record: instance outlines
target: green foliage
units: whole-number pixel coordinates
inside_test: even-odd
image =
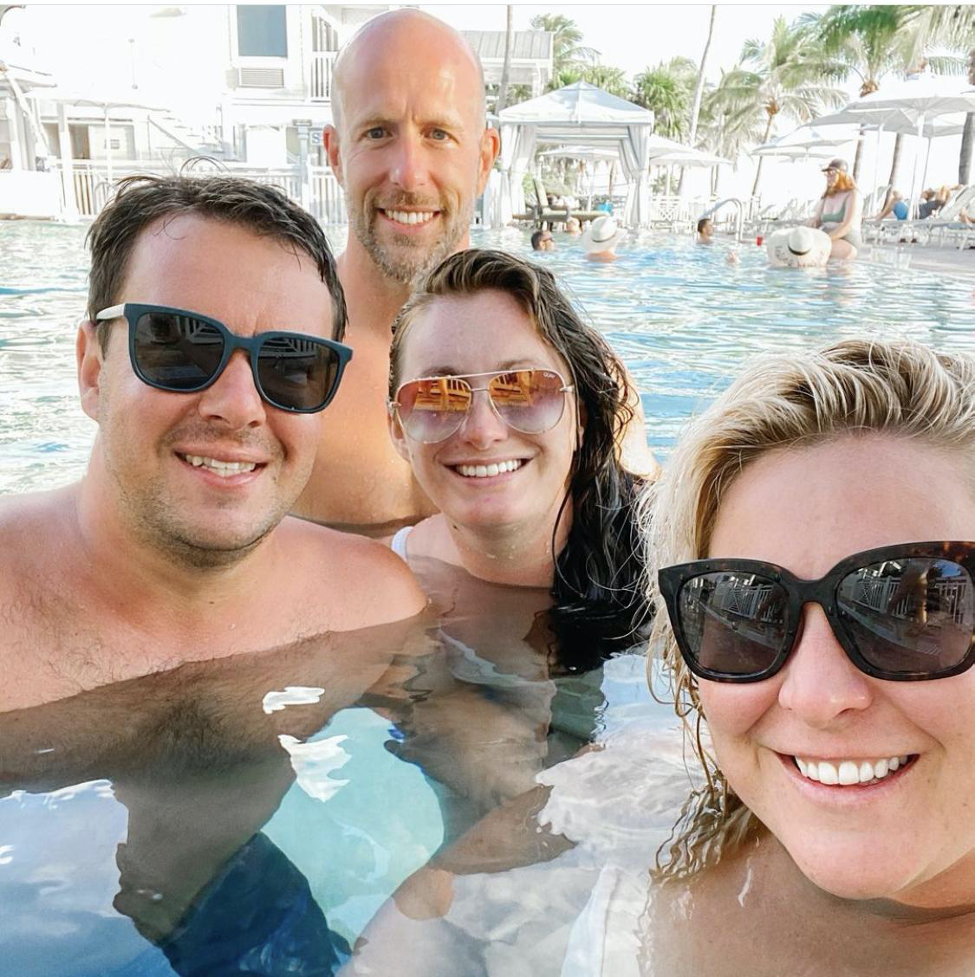
[[[697,68],[691,60],[683,57],[674,57],[668,62],[661,62],[656,68],[647,68],[635,77],[630,100],[655,113],[654,132],[667,138],[682,140],[687,136],[690,115],[697,77]]]

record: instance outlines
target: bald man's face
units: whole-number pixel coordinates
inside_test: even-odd
[[[483,128],[483,89],[473,56],[446,27],[428,19],[407,16],[390,20],[362,34],[344,54],[337,96],[342,99],[336,127],[324,135],[331,165],[345,189],[351,227],[357,243],[365,249],[387,278],[408,285],[467,243],[474,201],[481,194],[498,149],[498,133]]]

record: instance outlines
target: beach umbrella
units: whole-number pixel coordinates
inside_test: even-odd
[[[974,112],[974,87],[967,85],[963,78],[937,76],[924,72],[903,80],[888,84],[885,88],[853,101],[843,108],[845,114],[859,116],[863,122],[888,129],[899,117],[891,114],[899,111],[914,127],[918,142],[913,164],[911,187],[912,209],[916,210],[918,203],[917,174],[919,170],[919,160],[926,122],[948,114]]]

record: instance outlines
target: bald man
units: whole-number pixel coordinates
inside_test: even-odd
[[[314,472],[294,511],[298,516],[379,536],[435,511],[390,442],[386,418],[388,360],[392,321],[410,294],[411,284],[453,252],[469,247],[469,231],[475,199],[482,193],[500,146],[499,134],[485,125],[484,86],[480,64],[460,33],[418,10],[402,9],[375,17],[354,36],[338,59],[334,76],[333,123],[323,133],[330,164],[346,194],[350,234],[337,266],[350,313],[346,341],[356,352],[323,426]]]

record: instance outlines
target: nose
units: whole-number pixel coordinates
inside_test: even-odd
[[[412,192],[425,185],[428,181],[423,146],[419,133],[407,132],[400,136],[393,150],[395,154],[390,173],[391,182],[406,192]]]
[[[224,423],[232,430],[258,426],[265,421],[265,406],[256,387],[249,358],[246,351],[238,349],[233,353],[220,376],[199,395],[198,411],[203,418]]]
[[[805,607],[801,633],[784,668],[784,674],[778,695],[780,705],[793,713],[813,728],[828,729],[834,724],[868,708],[873,700],[872,680],[854,666],[837,640],[821,607],[809,604]]]
[[[471,409],[459,433],[461,439],[480,450],[486,449],[493,444],[506,439],[509,433],[509,428],[499,416],[493,407],[487,390],[474,390]]]

